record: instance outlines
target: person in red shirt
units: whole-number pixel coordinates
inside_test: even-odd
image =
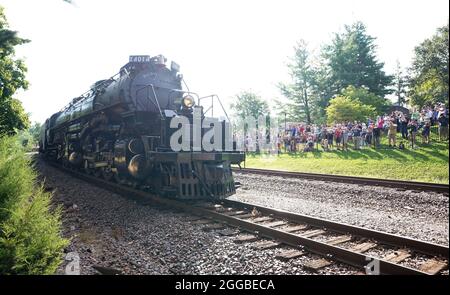
[[[341,137],[342,133],[341,128],[338,124],[338,126],[336,126],[334,134],[335,136],[336,145],[338,150],[340,150],[341,142]]]
[[[301,124],[299,130],[301,135],[302,134],[303,134],[305,130],[304,126],[302,125]]]
[[[379,117],[377,124],[377,128],[382,129],[383,129],[384,123],[384,119],[381,117]]]

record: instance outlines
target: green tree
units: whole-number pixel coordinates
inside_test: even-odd
[[[244,91],[236,95],[236,103],[232,103],[230,106],[237,116],[243,119],[251,116],[256,119],[261,115],[269,115],[269,107],[266,101],[254,93],[248,91]]]
[[[0,6],[0,135],[5,134],[15,134],[18,130],[22,130],[28,128],[29,124],[28,116],[25,112],[20,101],[13,97],[17,90],[22,89],[27,89],[28,83],[25,78],[26,68],[23,61],[14,57],[15,52],[14,47],[29,42],[29,40],[23,39],[17,36],[17,32],[10,30],[5,16],[3,7]]]
[[[236,95],[237,102],[231,104],[231,108],[234,112],[236,116],[243,120],[244,126],[240,126],[244,128],[244,134],[247,135],[248,130],[249,126],[245,122],[250,118],[256,119],[256,130],[259,130],[259,120],[258,120],[260,116],[265,116],[265,123],[270,125],[270,114],[269,107],[266,101],[254,93],[248,91],[244,91]],[[257,141],[256,146],[256,151],[258,154],[260,150],[259,145]],[[256,139],[260,136],[258,132],[256,134]]]
[[[281,111],[289,115],[290,120],[297,121],[301,121],[305,120],[309,125],[312,122],[311,115],[313,107],[312,104],[313,86],[315,82],[315,72],[310,61],[310,54],[308,50],[306,42],[304,40],[300,40],[295,47],[295,54],[288,66],[292,82],[288,84],[280,83],[278,86],[283,94],[289,101],[285,104],[278,103],[283,106]]]
[[[382,97],[393,91],[387,87],[392,84],[393,77],[388,75],[383,71],[384,63],[378,61],[376,57],[376,51],[375,38],[367,34],[365,25],[361,22],[357,22],[350,26],[346,25],[344,33],[336,33],[331,43],[324,47],[323,54],[326,60],[329,70],[328,81],[332,88],[332,95],[338,94],[347,86],[352,85],[358,88],[363,87],[367,88],[370,92]]]
[[[434,104],[437,102],[445,102],[448,106],[449,92],[449,49],[448,45],[449,39],[449,25],[438,28],[436,33],[431,38],[427,39],[415,48],[415,52],[411,69],[410,89],[409,94],[412,104],[421,107],[428,104]]]
[[[326,109],[327,119],[328,123],[343,123],[349,121],[363,121],[375,114],[375,110],[373,106],[363,105],[360,101],[356,100],[343,96],[339,96],[330,100],[330,104]]]
[[[378,96],[370,92],[365,88],[357,88],[353,86],[349,86],[342,90],[342,96],[346,97],[352,100],[359,101],[363,105],[367,106],[371,106],[376,114],[379,115],[385,113],[390,105],[390,102],[386,99]]]
[[[397,99],[397,103],[400,107],[406,103],[406,95],[407,91],[406,89],[407,85],[407,81],[408,79],[406,75],[404,75],[399,61],[397,59],[396,70],[393,83],[394,83],[394,93]]]
[[[39,139],[41,128],[41,123],[37,122],[34,122],[29,129],[29,131],[35,143],[36,143],[40,140]]]
[[[326,108],[329,104],[329,100],[336,94],[333,89],[332,84],[329,83],[330,71],[323,56],[319,56],[316,62],[314,73],[313,94],[313,108],[311,112],[311,115],[315,123],[322,124],[326,122]]]
[[[20,144],[28,150],[30,150],[36,146],[37,146],[39,139],[40,132],[41,128],[41,124],[37,122],[35,122],[27,129],[22,130],[18,132],[17,137],[18,140]]]

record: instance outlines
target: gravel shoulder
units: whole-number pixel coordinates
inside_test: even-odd
[[[293,212],[350,224],[400,235],[445,245],[449,245],[449,197],[438,193],[426,192],[401,191],[391,188],[377,187],[309,180],[295,179],[242,173],[236,172],[235,177],[242,185],[230,199],[242,201]]]

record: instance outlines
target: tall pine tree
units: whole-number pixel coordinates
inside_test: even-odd
[[[287,84],[280,82],[279,87],[283,95],[288,99],[288,103],[284,105],[283,112],[289,115],[289,120],[300,121],[305,121],[309,124],[311,123],[312,103],[312,93],[315,80],[314,69],[311,67],[309,53],[306,42],[302,40],[297,43],[295,50],[295,54],[291,61],[288,65],[292,82]]]
[[[396,70],[394,78],[394,93],[396,97],[397,103],[400,107],[406,103],[406,95],[407,91],[406,89],[407,85],[407,81],[408,79],[406,75],[404,75],[399,61],[397,60]]]
[[[383,97],[387,94],[392,93],[392,89],[389,89],[394,77],[388,75],[383,71],[384,63],[378,61],[376,57],[376,46],[374,43],[375,38],[367,34],[365,25],[361,22],[357,22],[351,26],[346,25],[344,33],[336,33],[332,43],[324,47],[324,57],[326,58],[329,71],[328,83],[331,85],[333,94],[338,94],[348,86],[362,87],[379,96]]]

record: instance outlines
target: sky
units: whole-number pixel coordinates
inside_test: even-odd
[[[60,0],[0,0],[0,5],[4,7],[11,29],[18,31],[20,36],[32,41],[17,48],[16,56],[24,59],[28,67],[27,79],[30,83],[30,88],[15,95],[23,102],[26,111],[31,113],[31,120],[41,122],[88,89],[94,82],[114,75],[128,60],[129,55],[164,55],[169,61],[173,60],[178,63],[189,88],[203,96],[216,93],[227,107],[232,102],[236,94],[244,90],[254,91],[270,103],[282,97],[277,86],[278,82],[289,82],[287,66],[297,40],[304,39],[313,53],[319,53],[321,45],[331,41],[334,33],[342,31],[345,25],[361,20],[367,27],[368,33],[376,38],[377,58],[385,64],[385,72],[393,74],[398,60],[402,67],[408,67],[412,61],[414,47],[435,33],[437,28],[446,24],[449,18],[449,0],[299,0],[295,1],[279,0],[266,1],[236,0],[218,1],[212,0],[155,0],[151,1],[125,0],[73,0],[73,5]]]

